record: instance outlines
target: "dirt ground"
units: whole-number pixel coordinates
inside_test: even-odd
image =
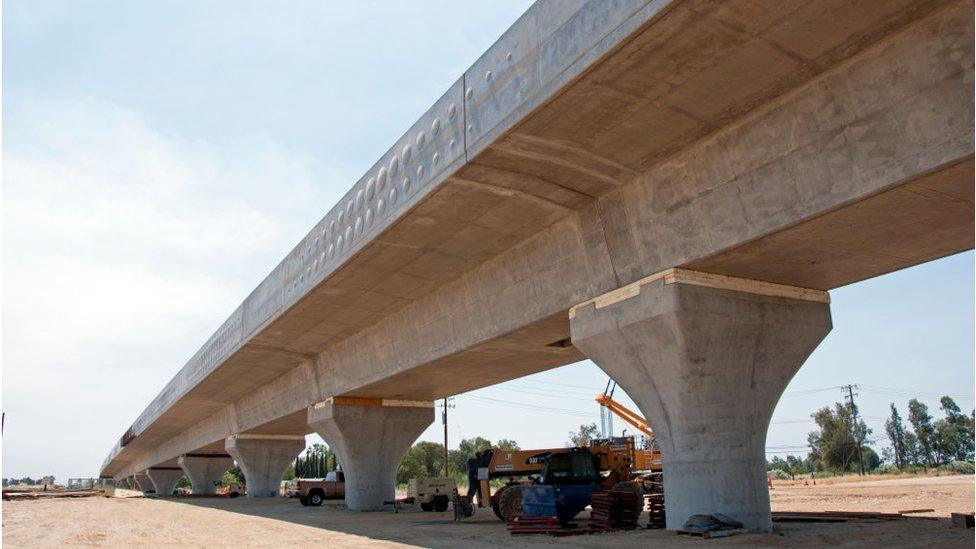
[[[490,512],[481,510],[469,520],[455,524],[450,513],[433,514],[416,511],[359,513],[347,511],[338,503],[316,508],[304,508],[294,499],[263,500],[192,498],[93,498],[3,502],[2,510],[3,544],[9,547],[38,547],[74,545],[129,546],[133,545],[240,546],[304,546],[321,543],[336,547],[383,547],[406,546],[445,547],[551,546],[594,547],[627,547],[636,545],[693,546],[703,543],[745,547],[846,546],[928,547],[974,547],[974,530],[951,529],[948,520],[861,521],[854,523],[780,523],[773,535],[742,535],[705,542],[664,531],[641,530],[611,534],[553,538],[547,536],[513,537]],[[897,478],[889,480],[818,482],[818,486],[778,482],[771,491],[772,509],[797,511],[848,510],[894,512],[907,509],[934,508],[932,515],[946,517],[950,511],[974,511],[974,476],[966,476]]]

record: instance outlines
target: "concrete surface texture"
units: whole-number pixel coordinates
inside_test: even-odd
[[[227,439],[225,448],[240,468],[245,476],[246,494],[248,498],[275,497],[280,496],[280,485],[285,470],[305,447],[305,438],[242,438],[234,436]]]
[[[960,0],[862,2],[831,0],[772,3],[738,0],[717,3],[704,0],[593,0],[577,2],[541,1],[532,6],[353,186],[181,369],[111,449],[101,473],[121,478],[150,467],[173,466],[182,454],[223,452],[225,438],[240,435],[302,436],[310,432],[307,407],[338,396],[429,401],[584,359],[570,340],[569,308],[660,271],[678,267],[824,291],[974,247],[973,5]],[[650,397],[630,392],[638,403]]]
[[[137,489],[144,492],[153,491],[155,488],[150,478],[144,473],[138,473],[132,476],[132,481]]]
[[[233,466],[233,458],[226,454],[197,454],[178,457],[178,464],[191,482],[191,492],[196,495],[206,495],[215,493],[220,484],[221,478],[225,472]]]
[[[172,495],[176,487],[177,482],[185,475],[181,468],[177,467],[175,468],[151,468],[147,470],[147,474],[153,485],[157,495],[166,496]]]
[[[382,510],[385,502],[394,500],[397,468],[404,455],[417,438],[434,420],[433,403],[387,406],[377,403],[347,405],[325,402],[308,410],[308,425],[328,442],[337,455],[345,476],[345,501],[347,508],[354,510]]]
[[[679,528],[691,515],[721,513],[742,522],[749,531],[770,532],[772,527],[765,469],[766,434],[774,408],[790,379],[831,329],[829,305],[819,302],[660,280],[639,287],[637,295],[599,307],[599,302],[575,309],[571,323],[573,344],[605,371],[632,397],[653,427],[662,452],[668,528]]]

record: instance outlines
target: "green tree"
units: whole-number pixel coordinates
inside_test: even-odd
[[[940,400],[940,407],[945,415],[945,419],[937,421],[935,426],[937,439],[939,440],[938,446],[942,455],[942,462],[947,463],[954,460],[965,461],[972,460],[974,452],[973,423],[971,418],[963,413],[953,399],[948,396],[943,396]]]
[[[307,449],[304,455],[300,456],[293,462],[294,478],[322,478],[326,476],[328,472],[335,470],[339,467],[338,461],[336,455],[327,445],[316,443]]]
[[[462,439],[458,444],[458,450],[453,450],[449,452],[449,468],[452,474],[458,478],[466,479],[468,471],[468,460],[474,457],[478,453],[493,447],[491,441],[480,436],[468,439]]]
[[[598,435],[598,428],[595,423],[592,423],[587,425],[580,425],[579,431],[569,431],[570,440],[567,442],[567,446],[577,447],[588,446],[593,439]]]
[[[906,465],[916,466],[925,464],[924,457],[919,444],[918,439],[914,432],[905,432],[905,454],[904,461]]]
[[[872,432],[861,419],[855,422],[853,416],[855,408],[835,402],[835,410],[825,407],[811,415],[820,429],[808,434],[808,443],[811,448],[810,459],[823,468],[845,472],[850,470],[853,463],[857,462],[858,450],[858,438],[866,442],[866,437]]]
[[[226,487],[235,484],[244,485],[245,481],[244,476],[239,467],[236,465],[224,472],[221,478],[221,486]]]
[[[501,439],[496,442],[495,447],[500,450],[507,451],[516,451],[520,450],[518,443],[513,440],[509,439]]]
[[[894,404],[890,404],[891,415],[886,421],[885,425],[886,433],[892,446],[893,457],[894,465],[900,469],[904,468],[907,449],[906,445],[904,424]]]
[[[412,446],[405,455],[398,469],[397,480],[399,484],[405,483],[412,478],[423,478],[438,477],[443,475],[443,444],[433,442],[421,441]]]
[[[930,466],[934,464],[934,455],[935,429],[932,423],[932,418],[928,411],[927,406],[916,399],[909,400],[909,413],[908,417],[918,441],[918,446],[921,459],[925,465]]]
[[[879,456],[871,447],[865,445],[861,447],[863,463],[865,471],[868,472],[872,471],[878,468],[881,463],[881,459]]]
[[[188,477],[185,475],[178,480],[176,484],[176,488],[182,488],[191,489],[191,483]]]
[[[283,475],[283,480],[288,481],[295,479],[294,463],[288,465]]]

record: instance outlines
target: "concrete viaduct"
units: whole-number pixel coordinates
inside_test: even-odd
[[[771,529],[763,450],[770,416],[787,383],[830,330],[829,289],[974,248],[973,11],[971,2],[928,0],[849,1],[539,0],[472,65],[364,175],[224,322],[113,445],[100,474],[152,484],[164,494],[185,470],[197,491],[208,491],[234,458],[244,471],[250,497],[274,494],[287,463],[304,448],[303,436],[316,431],[335,449],[346,472],[349,509],[373,509],[393,497],[395,469],[407,448],[434,419],[432,400],[590,358],[630,394],[656,430],[663,451],[668,525],[678,527],[690,514],[722,512],[761,532]]]

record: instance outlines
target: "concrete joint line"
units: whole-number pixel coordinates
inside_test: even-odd
[[[330,397],[324,401],[314,404],[312,408],[316,410],[323,408],[328,404],[337,405],[366,406],[393,407],[433,408],[435,403],[428,401],[406,400],[360,397]]]
[[[661,280],[666,285],[677,283],[701,286],[769,296],[824,303],[830,304],[829,292],[824,291],[743,278],[676,268],[671,268],[651,275],[576,305],[569,310],[569,319],[575,318],[577,310],[592,304],[597,310],[639,295],[642,286]]]
[[[305,435],[294,435],[252,434],[235,434],[228,437],[229,439],[250,440],[305,440]]]

